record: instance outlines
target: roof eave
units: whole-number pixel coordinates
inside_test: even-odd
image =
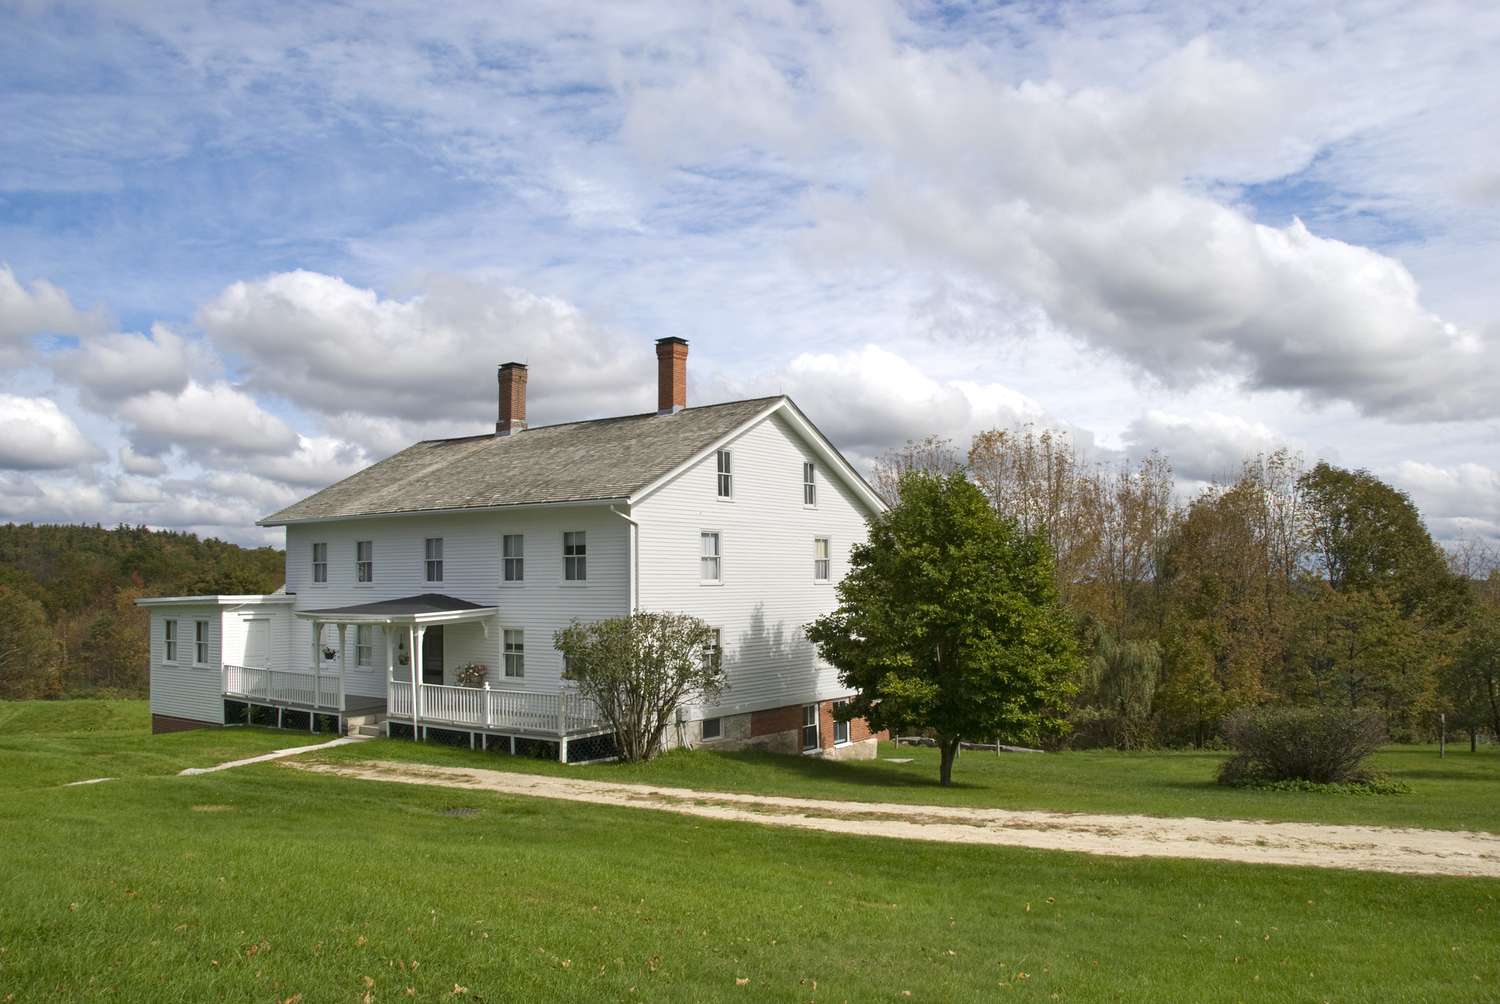
[[[271,527],[301,525],[352,520],[491,512],[536,508],[559,508],[621,504],[629,503],[628,496],[602,496],[595,498],[494,504],[490,505],[414,509],[276,519],[275,514],[257,521],[256,526]]]

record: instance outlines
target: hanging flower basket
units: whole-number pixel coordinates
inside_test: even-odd
[[[337,650],[330,646],[324,646],[322,649],[322,655],[325,660],[333,660],[337,655]]]

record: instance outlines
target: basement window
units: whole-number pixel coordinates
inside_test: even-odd
[[[848,703],[842,700],[833,702],[834,720],[834,745],[842,745],[850,742],[850,722],[838,720],[838,712]]]
[[[701,725],[701,736],[704,741],[719,739],[722,735],[721,722],[721,718],[715,717],[711,718],[703,719]]]
[[[801,747],[804,752],[819,749],[818,718],[818,704],[813,704],[803,705],[803,725],[801,731]]]

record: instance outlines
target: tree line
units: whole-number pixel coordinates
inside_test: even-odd
[[[192,534],[127,526],[0,524],[0,698],[12,699],[100,694],[142,696],[148,689],[148,613],[134,604],[142,596],[256,593],[272,592],[284,582],[284,554],[271,547],[248,549],[213,538],[201,539]]]
[[[1433,540],[1409,496],[1369,473],[1320,462],[1309,467],[1289,450],[1259,456],[1187,501],[1176,499],[1171,461],[1158,452],[1120,465],[1088,461],[1066,433],[1028,426],[980,433],[963,454],[949,441],[932,436],[883,455],[874,467],[874,487],[894,505],[909,470],[944,476],[961,471],[1001,517],[1049,553],[1056,594],[1069,615],[1081,665],[1072,695],[1058,712],[1068,721],[1069,743],[1084,746],[1202,745],[1222,738],[1222,725],[1234,712],[1267,704],[1378,710],[1396,739],[1430,739],[1444,714],[1450,729],[1500,736],[1500,580],[1493,551],[1472,543],[1448,553]]]

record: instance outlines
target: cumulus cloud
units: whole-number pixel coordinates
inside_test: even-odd
[[[39,334],[84,335],[102,330],[108,322],[101,311],[83,311],[73,306],[66,292],[44,279],[35,279],[28,288],[18,280],[9,265],[0,262],[0,365],[19,365],[29,354],[31,338]]]
[[[137,333],[108,333],[83,339],[77,348],[56,353],[53,358],[53,368],[60,378],[78,385],[102,407],[124,398],[156,391],[177,394],[184,390],[194,372],[208,369],[211,365],[204,351],[188,339],[159,324],[153,326],[149,336]]]
[[[493,424],[496,404],[495,366],[511,360],[529,363],[528,417],[535,423],[580,415],[644,410],[652,399],[650,344],[625,345],[597,328],[569,303],[518,289],[450,276],[431,276],[421,294],[405,299],[389,298],[323,273],[296,271],[230,285],[198,312],[198,323],[222,350],[247,362],[251,389],[282,396],[304,409],[325,414],[349,413],[420,421],[438,418]]]
[[[50,399],[0,394],[0,428],[5,432],[0,438],[0,467],[16,470],[38,470],[68,468],[104,458],[104,453],[87,439],[71,417],[67,415]]]
[[[138,453],[127,444],[120,448],[118,455],[118,462],[121,470],[127,474],[151,477],[159,476],[165,472],[167,466],[165,460],[158,456],[149,456]]]
[[[1435,536],[1450,541],[1460,538],[1486,538],[1500,541],[1500,469],[1477,463],[1464,463],[1447,466],[1408,459],[1385,472],[1395,484],[1408,492],[1421,510]]]
[[[298,435],[281,419],[264,410],[252,396],[222,381],[206,385],[191,380],[178,394],[157,390],[122,401],[117,414],[128,424],[133,449],[153,457],[175,445],[195,452],[241,455],[275,455],[288,453],[298,448]]]
[[[1267,454],[1285,446],[1295,446],[1265,424],[1211,411],[1190,416],[1178,415],[1153,409],[1131,421],[1124,437],[1130,452],[1139,456],[1155,449],[1170,459],[1177,478],[1190,481],[1230,480],[1238,475],[1245,461],[1259,454]]]

